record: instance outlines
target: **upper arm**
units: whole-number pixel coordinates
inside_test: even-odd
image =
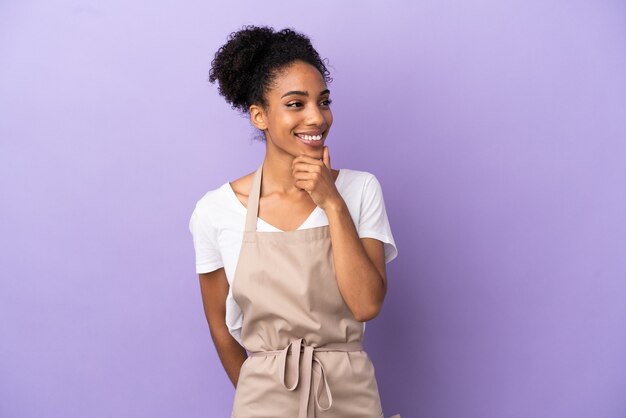
[[[361,239],[369,238],[382,247],[385,263],[389,262],[397,256],[397,248],[391,230],[386,210],[382,188],[379,182],[375,176],[370,174],[365,181],[361,201],[358,225],[357,226],[358,234]],[[374,243],[370,243],[372,251],[367,253],[375,264],[376,263],[373,257],[374,248]],[[383,270],[382,266],[378,270]]]
[[[201,199],[196,205],[189,220],[189,229],[192,235],[195,252],[196,272],[206,271],[211,272],[201,274],[209,274],[211,273],[224,266],[218,237],[219,235],[219,229],[214,225],[213,220],[217,215],[207,204],[207,202]]]
[[[220,327],[226,328],[225,317],[226,319],[226,300],[229,290],[229,284],[223,267],[210,272],[199,274],[199,279],[204,309],[208,322],[212,332],[216,329]]]
[[[384,249],[383,242],[377,239],[371,238],[360,238],[364,248],[370,260],[378,270],[383,280],[384,287],[387,288],[387,282],[386,269]]]

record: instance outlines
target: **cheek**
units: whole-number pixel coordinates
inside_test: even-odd
[[[326,120],[329,126],[330,125],[331,125],[333,121],[333,116],[331,111],[329,110],[328,109],[326,116]]]
[[[281,118],[280,122],[282,126],[285,131],[289,131],[293,130],[298,126],[301,124],[301,120],[296,117],[293,115],[286,114]]]

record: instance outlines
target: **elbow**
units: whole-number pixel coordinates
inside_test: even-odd
[[[379,314],[382,308],[382,301],[379,303],[373,303],[361,306],[359,309],[354,311],[353,314],[356,320],[360,322],[366,322],[376,318]]]
[[[367,322],[377,317],[381,312],[387,289],[385,281],[381,279],[382,284],[376,291],[369,294],[359,303],[354,308],[350,307],[351,310],[356,320],[360,322]]]

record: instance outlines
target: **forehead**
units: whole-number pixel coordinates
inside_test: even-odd
[[[296,61],[283,69],[278,73],[274,81],[270,94],[279,94],[293,90],[301,90],[306,91],[310,94],[316,95],[327,88],[326,83],[320,72],[313,65],[300,61]]]

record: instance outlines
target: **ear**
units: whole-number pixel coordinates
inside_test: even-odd
[[[249,108],[250,118],[255,127],[264,132],[267,128],[266,114],[264,110],[261,106],[253,104]]]

